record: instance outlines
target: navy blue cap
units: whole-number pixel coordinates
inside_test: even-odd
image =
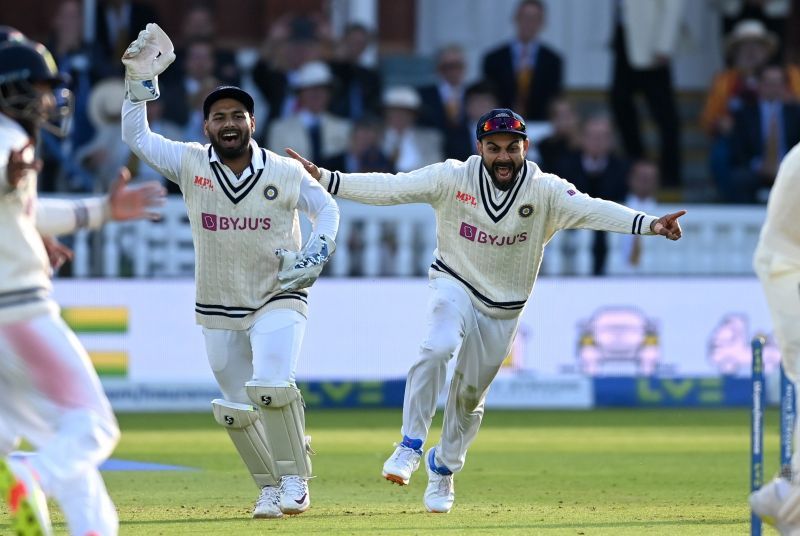
[[[251,116],[254,114],[254,102],[252,98],[247,92],[236,86],[219,86],[206,97],[203,104],[203,108],[204,118],[207,119],[212,105],[219,100],[229,98],[237,101],[243,104]]]
[[[496,133],[512,133],[520,135],[527,138],[525,121],[520,115],[507,108],[498,108],[484,114],[479,120],[476,126],[476,137],[479,141],[484,136]]]

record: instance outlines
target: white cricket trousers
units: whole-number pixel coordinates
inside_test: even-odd
[[[463,468],[467,450],[477,435],[483,416],[485,399],[490,385],[510,350],[520,318],[506,319],[492,318],[475,309],[466,290],[455,282],[442,278],[435,278],[429,284],[432,291],[427,308],[427,333],[421,346],[419,358],[408,373],[404,399],[402,434],[410,438],[426,440],[435,411],[438,395],[444,386],[448,361],[457,353],[455,369],[451,382],[444,412],[443,428],[440,443],[436,449],[436,462],[455,473]]]
[[[38,450],[26,459],[38,474],[45,494],[57,501],[64,514],[71,534],[77,536],[92,534],[100,536],[115,536],[118,531],[118,516],[98,469],[99,465],[108,458],[119,440],[119,429],[110,405],[87,354],[75,335],[55,312],[22,322],[0,325],[0,453],[6,455],[18,446],[20,439],[24,438]]]
[[[800,395],[800,322],[800,262],[759,247],[754,255],[754,268],[762,284],[773,323],[775,336],[781,355],[781,360],[787,375],[795,384],[796,393]],[[794,450],[792,461],[794,480],[800,482],[800,418],[798,418],[795,427]],[[800,397],[796,395],[797,414],[800,415]]]
[[[245,383],[252,380],[279,387],[294,386],[296,369],[306,324],[306,318],[297,311],[286,309],[275,309],[264,314],[247,330],[230,330],[203,328],[208,360],[224,398],[228,401],[245,404],[252,404],[245,391]]]

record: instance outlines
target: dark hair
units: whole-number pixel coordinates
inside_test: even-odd
[[[537,7],[544,13],[546,10],[546,6],[542,0],[521,0],[519,3],[515,12],[515,14],[519,14],[522,8],[526,6],[532,6]]]

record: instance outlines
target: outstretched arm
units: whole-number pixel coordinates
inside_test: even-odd
[[[58,236],[72,233],[81,228],[97,229],[109,220],[122,221],[137,219],[156,219],[159,215],[154,211],[164,203],[165,190],[157,181],[149,181],[135,187],[129,187],[130,173],[126,168],[122,168],[116,180],[112,185],[108,196],[88,198],[76,200],[45,198],[40,198],[37,205],[37,229],[44,236]]]
[[[300,162],[304,169],[324,187],[331,195],[373,205],[389,205],[409,203],[421,203],[436,204],[443,192],[442,181],[449,173],[449,163],[436,163],[408,173],[344,173],[322,169],[293,150],[287,147],[286,151],[289,156]]]

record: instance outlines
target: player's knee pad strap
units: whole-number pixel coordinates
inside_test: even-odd
[[[212,403],[213,413],[217,422],[226,428],[236,448],[258,486],[274,486],[278,484],[275,474],[272,458],[269,452],[262,423],[257,409],[249,405],[236,403],[221,399],[214,399]]]
[[[295,387],[277,387],[265,385],[259,382],[247,382],[246,387],[247,394],[259,410],[266,433],[268,447],[272,457],[277,476],[296,475],[308,478],[312,477],[308,441],[305,435],[304,407],[300,391]]]

